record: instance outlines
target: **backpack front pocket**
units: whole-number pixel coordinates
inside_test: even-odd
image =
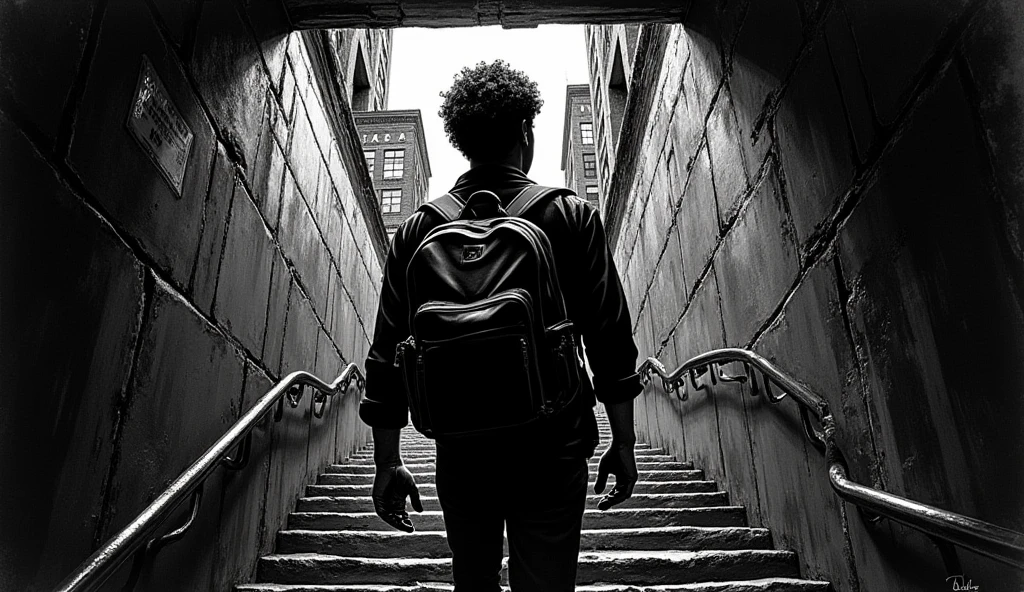
[[[418,381],[422,409],[420,413],[429,417],[434,437],[465,435],[503,429],[527,423],[546,413],[538,368],[535,338],[532,332],[533,312],[529,294],[521,290],[510,290],[471,304],[429,302],[420,307],[414,317],[414,333],[419,348]]]

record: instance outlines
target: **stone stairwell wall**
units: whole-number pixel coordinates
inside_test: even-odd
[[[335,142],[301,34],[288,35],[279,3],[271,0],[199,2],[119,1],[4,2],[0,7],[0,353],[0,590],[47,591],[142,509],[285,373],[302,368],[332,380],[348,362],[363,360],[372,333],[385,235],[363,215],[376,207],[365,165],[354,140]],[[257,556],[268,553],[303,487],[330,462],[365,444],[368,434],[356,416],[357,397],[350,393],[319,420],[312,417],[308,396],[279,423],[267,419],[256,428],[252,461],[240,474],[218,470],[207,483],[198,523],[182,542],[164,549],[143,575],[139,590],[225,590],[252,577]],[[125,126],[145,55],[193,135],[180,194],[166,181]],[[168,531],[184,520],[181,515],[164,525]],[[108,587],[117,590],[127,568]]]
[[[852,479],[1016,530],[1024,530],[1024,450],[1020,438],[1024,381],[1024,250],[1021,239],[1024,185],[1024,7],[1017,1],[893,2],[741,0],[693,3],[682,26],[647,26],[641,34],[606,217],[643,356],[658,356],[670,369],[698,353],[725,346],[752,347],[819,392],[832,405]],[[866,524],[853,506],[843,506],[830,490],[823,456],[804,440],[794,402],[771,406],[734,383],[691,394],[687,402],[671,399],[654,383],[637,401],[639,429],[651,443],[695,462],[749,509],[751,525],[770,527],[778,547],[798,551],[804,576],[831,580],[840,591],[953,589],[938,552],[925,536],[892,523]],[[1019,590],[1022,575],[963,551],[964,576],[983,590]]]

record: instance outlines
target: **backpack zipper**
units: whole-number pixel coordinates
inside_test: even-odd
[[[460,304],[443,301],[429,301],[420,306],[416,313],[422,312],[442,310],[447,310],[470,311],[485,308],[495,302],[502,300],[513,300],[523,304],[526,310],[530,326],[533,327],[535,322],[533,311],[532,299],[528,292],[520,288],[513,288],[490,297],[468,304]]]

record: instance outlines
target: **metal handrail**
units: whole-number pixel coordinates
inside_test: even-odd
[[[182,537],[195,519],[202,496],[202,485],[215,468],[221,465],[230,470],[239,470],[247,464],[253,428],[276,406],[275,422],[283,417],[283,406],[286,398],[292,408],[297,407],[307,386],[314,390],[313,409],[315,417],[322,417],[329,399],[346,392],[354,380],[359,391],[364,387],[365,379],[356,364],[350,364],[330,385],[312,374],[302,371],[293,372],[280,381],[269,391],[199,458],[185,470],[145,509],[136,518],[79,565],[77,569],[57,586],[56,592],[82,592],[96,590],[120,567],[131,557],[135,557],[132,573],[132,578],[137,578],[145,557],[159,548]],[[182,502],[191,497],[190,517],[185,525],[161,537],[152,538],[159,527]],[[238,451],[234,458],[227,457],[228,452],[237,447]]]
[[[709,388],[707,384],[698,384],[700,376],[708,375],[713,386],[719,382],[749,382],[752,396],[757,397],[762,390],[769,402],[776,404],[788,396],[798,402],[805,435],[817,448],[825,453],[831,487],[841,499],[857,505],[873,519],[885,517],[923,532],[939,543],[944,556],[951,556],[956,563],[955,554],[946,548],[950,542],[1019,569],[1024,569],[1024,534],[986,522],[922,503],[853,481],[847,477],[847,466],[836,442],[836,424],[826,401],[764,358],[749,349],[727,348],[706,352],[687,361],[670,373],[660,361],[652,357],[641,364],[637,371],[646,385],[656,373],[661,379],[664,390],[686,401],[690,390],[698,391]],[[745,375],[731,376],[723,374],[720,365],[727,363],[743,363]],[[810,417],[810,412],[821,427],[815,426]],[[781,392],[777,394],[772,391],[773,386]],[[758,373],[762,384],[758,385]]]

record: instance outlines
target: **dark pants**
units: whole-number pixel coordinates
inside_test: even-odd
[[[509,585],[513,591],[536,592],[572,592],[575,585],[583,511],[585,507],[588,467],[586,459],[484,459],[448,450],[446,446],[437,446],[436,488],[444,516],[448,542],[452,552],[455,592],[494,592],[500,589],[500,571],[503,552],[503,530],[507,532],[509,547]]]

